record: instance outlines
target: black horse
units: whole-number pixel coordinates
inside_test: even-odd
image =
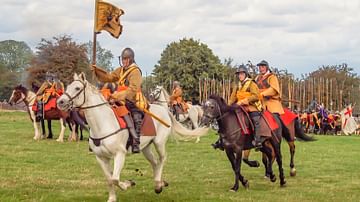
[[[246,135],[243,129],[239,126],[238,117],[241,117],[245,122],[246,127],[251,129],[251,122],[247,114],[242,107],[238,107],[228,106],[223,98],[213,95],[206,101],[203,107],[204,111],[203,117],[201,121],[201,125],[208,125],[213,121],[217,121],[219,128],[219,133],[223,140],[225,151],[233,169],[235,176],[235,182],[231,190],[237,191],[239,187],[239,179],[245,188],[249,188],[249,182],[242,176],[240,171],[241,169],[242,154],[243,150],[247,150],[254,147],[252,144],[253,139],[253,134]],[[279,168],[280,186],[284,186],[286,183],[282,163],[281,149],[280,149],[282,129],[280,125],[279,128],[273,132],[271,137],[267,138],[263,143],[260,151],[264,153],[268,159],[266,162],[266,173],[269,175],[272,182],[276,182],[276,177],[273,172],[272,167],[273,160],[275,156]]]

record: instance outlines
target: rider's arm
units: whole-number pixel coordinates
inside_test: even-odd
[[[271,96],[269,97],[279,95],[279,84],[278,80],[276,76],[270,76],[268,82],[269,80],[270,87],[265,90],[262,93],[261,91],[261,95],[265,97],[266,96]]]
[[[249,103],[251,103],[255,102],[259,100],[259,89],[255,83],[253,81],[249,87],[250,89],[251,96],[247,97],[246,99],[247,99]]]
[[[38,97],[38,95],[42,95],[46,88],[49,86],[47,82],[44,82],[39,89],[36,94]]]
[[[98,80],[104,82],[115,82],[119,80],[119,76],[121,69],[121,67],[118,68],[112,72],[108,73],[107,71],[101,68],[94,66],[93,65],[93,70]]]

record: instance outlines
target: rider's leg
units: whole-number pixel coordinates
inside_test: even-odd
[[[260,120],[261,116],[260,112],[250,112],[249,114],[254,126],[254,140],[253,145],[258,149],[262,147],[262,144],[264,140],[264,137],[263,139],[260,133],[259,135],[260,127]]]

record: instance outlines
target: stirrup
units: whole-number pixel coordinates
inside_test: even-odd
[[[220,149],[220,150],[224,151],[224,147],[221,142],[220,144],[220,141],[217,141],[217,142],[211,144],[212,147],[216,150],[216,149]]]

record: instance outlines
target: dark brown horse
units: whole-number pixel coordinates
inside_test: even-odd
[[[285,126],[283,124],[283,127],[285,127],[289,130],[287,130],[282,133],[282,137],[287,141],[289,147],[290,155],[290,176],[296,176],[296,170],[294,161],[295,153],[295,140],[304,141],[306,142],[311,141],[316,141],[316,139],[310,136],[306,135],[304,129],[301,124],[299,118],[294,118],[290,123]],[[243,161],[251,167],[258,167],[260,166],[259,162],[251,160],[247,160],[250,154],[250,150],[246,150],[243,154]],[[263,160],[264,165],[266,165],[266,156],[263,155],[262,162]]]
[[[68,123],[72,132],[71,138],[76,140],[77,136],[75,132],[77,122],[70,117],[70,113],[62,111],[56,108],[48,111],[45,111],[44,115],[44,119],[36,120],[35,114],[32,107],[36,99],[35,93],[25,87],[21,85],[19,85],[14,88],[11,96],[9,100],[9,104],[17,104],[23,101],[27,107],[27,111],[33,124],[35,132],[34,139],[37,140],[41,138],[38,128],[37,122],[40,122],[42,127],[42,137],[45,137],[45,131],[44,120],[48,121],[49,138],[52,138],[51,120],[60,120],[61,125],[61,131],[58,139],[56,140],[62,142],[63,140],[66,124]]]
[[[238,116],[243,117],[246,122],[247,127],[251,128],[250,120],[244,110],[240,107],[232,107],[228,106],[223,98],[212,95],[209,100],[206,101],[203,107],[204,113],[203,117],[201,121],[201,125],[208,125],[213,121],[217,121],[219,128],[219,132],[223,140],[225,151],[233,169],[235,176],[235,182],[231,190],[236,191],[239,189],[239,180],[245,188],[249,188],[249,182],[242,176],[240,171],[241,169],[242,154],[243,150],[247,150],[253,148],[252,142],[253,140],[253,134],[249,134],[247,135],[243,133],[244,130],[239,127]],[[272,136],[268,138],[263,142],[263,147],[259,150],[266,155],[267,159],[266,172],[270,177],[271,182],[275,182],[276,178],[272,169],[273,160],[275,156],[279,169],[280,185],[284,186],[286,183],[282,166],[282,160],[280,144],[281,144],[281,125]]]

